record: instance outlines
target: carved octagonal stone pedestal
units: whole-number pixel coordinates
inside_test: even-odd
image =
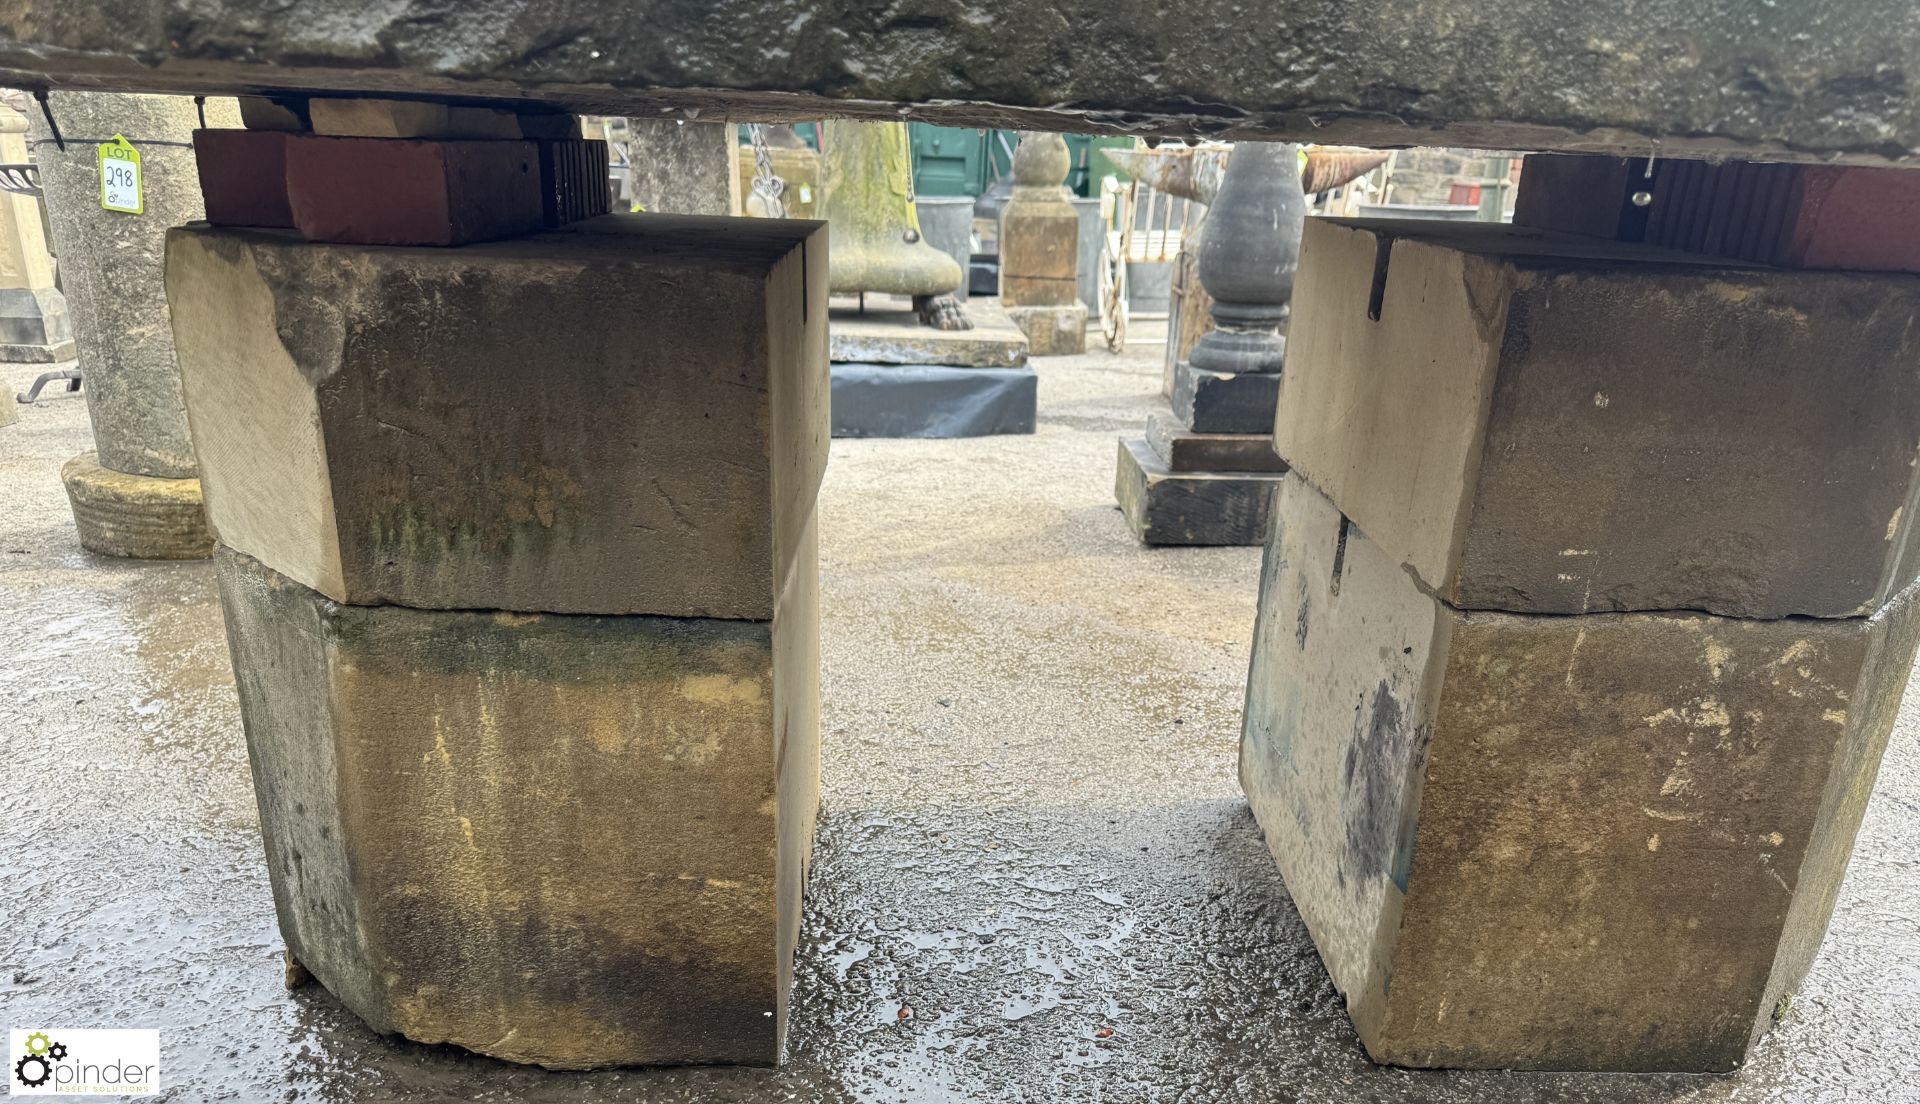
[[[1690,263],[1665,252],[1494,226],[1308,222],[1273,443],[1287,464],[1267,552],[1242,749],[1241,778],[1285,880],[1372,1056],[1413,1066],[1724,1072],[1742,1063],[1817,953],[1920,637],[1913,509],[1920,492],[1920,353],[1906,335],[1920,309],[1920,280]]]
[[[168,293],[211,517],[221,540],[220,578],[281,930],[295,959],[375,1028],[546,1066],[778,1061],[818,790],[818,634],[814,502],[827,451],[826,261],[822,223],[639,215],[606,217],[530,238],[446,250],[307,243],[285,232],[179,228],[169,239]]]
[[[769,621],[426,610],[340,604],[225,548],[216,555],[281,931],[296,960],[374,1028],[556,1068],[687,1062],[773,1063],[778,1054],[818,777],[810,723],[817,680],[812,579],[793,579],[786,606]],[[802,556],[812,568],[811,529]]]
[[[1920,622],[1911,590],[1872,618],[1754,620],[1684,612],[1545,616],[1459,610],[1442,602],[1299,475],[1284,476],[1264,576],[1240,767],[1242,782],[1301,914],[1372,1058],[1405,1066],[1722,1071],[1737,1067],[1817,953],[1914,655]]]

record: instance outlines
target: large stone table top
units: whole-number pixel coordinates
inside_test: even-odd
[[[1909,157],[1920,144],[1920,116],[1905,68],[1919,57],[1920,7],[1907,0],[1523,0],[1493,5],[1456,0],[1184,0],[715,0],[703,4],[569,0],[386,0],[305,0],[0,0],[0,84],[206,93],[301,89],[552,100],[588,113],[641,114],[691,106],[710,118],[906,117],[950,124],[1065,130],[1305,139],[1328,143],[1646,152],[1657,137],[1661,154],[1758,153],[1780,159]]]

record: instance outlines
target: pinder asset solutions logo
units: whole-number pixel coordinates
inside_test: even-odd
[[[8,1049],[9,1075],[7,1082],[9,1093],[20,1096],[74,1094],[150,1095],[159,1091],[159,1042],[157,1029],[16,1030],[11,1030]]]

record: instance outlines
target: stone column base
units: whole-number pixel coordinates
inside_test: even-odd
[[[1120,440],[1115,490],[1117,501],[1137,539],[1148,545],[1224,546],[1232,545],[1255,546],[1265,543],[1268,528],[1271,494],[1283,475],[1276,473],[1177,472],[1169,468],[1144,439],[1134,438]]]
[[[213,540],[205,515],[199,479],[171,479],[128,474],[101,467],[94,451],[87,451],[70,460],[62,469],[62,480],[70,499],[82,547],[94,553],[125,558],[179,560],[207,558],[212,552]]]
[[[1028,338],[1030,355],[1070,355],[1085,352],[1088,312],[1085,303],[1077,302],[1055,306],[1007,306],[1006,311]]]
[[[547,614],[340,604],[226,547],[215,555],[281,932],[294,962],[375,1029],[556,1069],[687,1063],[777,1064],[818,790],[815,548],[810,524],[798,550],[799,563],[773,620]]]
[[[0,288],[0,362],[17,363],[54,363],[75,359],[76,352],[66,300],[57,288]]]

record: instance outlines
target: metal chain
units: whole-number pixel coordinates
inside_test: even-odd
[[[787,218],[784,196],[786,183],[774,170],[770,148],[766,139],[764,124],[751,123],[747,125],[755,162],[755,172],[750,189],[760,200],[765,212],[763,217]]]

